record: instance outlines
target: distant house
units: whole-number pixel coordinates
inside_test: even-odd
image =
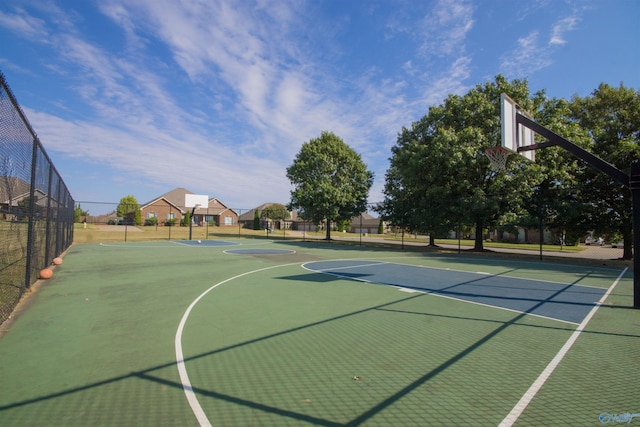
[[[157,219],[158,224],[164,225],[173,222],[179,225],[185,215],[190,214],[193,208],[185,206],[185,194],[195,194],[185,188],[176,188],[140,206],[141,218],[145,222],[153,217]],[[196,208],[194,212],[191,220],[194,225],[200,225],[211,224],[222,227],[226,227],[237,226],[238,220],[238,216],[236,212],[215,198],[209,199],[208,206]]]
[[[351,219],[351,223],[350,232],[361,234],[377,234],[379,227],[380,223],[380,219],[372,216],[366,213],[363,213]]]
[[[291,229],[301,231],[311,231],[309,232],[317,231],[317,225],[310,221],[300,218],[298,214],[298,211],[294,210],[291,214],[291,219],[290,217],[291,225]]]
[[[300,231],[318,231],[317,224],[304,220],[298,216],[298,212],[295,210],[290,212],[290,216],[287,220],[274,222],[267,219],[260,218],[260,228],[281,229],[283,228]],[[372,216],[366,213],[360,215],[351,219],[350,227],[349,231],[355,233],[377,234],[380,222],[380,219]],[[258,211],[258,216],[260,217],[261,212],[266,208],[274,204],[272,203],[265,203],[242,214],[239,218],[239,220],[243,227],[252,229],[254,225],[255,212]]]
[[[260,218],[260,229],[269,229],[273,230],[288,229],[292,229],[292,225],[295,221],[296,215],[295,211],[293,212],[289,212],[289,218],[277,222],[267,218],[264,219]],[[251,209],[239,216],[239,221],[244,228],[253,229],[254,225],[255,212],[258,211],[258,216],[260,217],[263,210],[275,204],[276,203],[265,203],[255,208]]]

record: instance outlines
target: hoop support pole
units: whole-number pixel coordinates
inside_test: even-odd
[[[544,148],[557,145],[563,148],[582,160],[588,163],[592,166],[605,173],[631,190],[632,200],[633,268],[633,309],[640,309],[640,253],[638,252],[640,249],[640,160],[634,160],[631,165],[631,171],[629,175],[609,163],[560,136],[525,116],[521,114],[516,114],[516,123],[522,125],[547,138],[549,142],[533,145],[526,149],[517,148],[519,152],[537,148]]]
[[[553,132],[532,120],[521,114],[516,114],[516,123],[521,124],[549,140],[551,144],[545,144],[546,147],[554,145],[560,146],[573,154],[577,157],[585,161],[624,185],[629,188],[629,176],[614,166]],[[519,146],[518,151],[527,151],[521,150]]]

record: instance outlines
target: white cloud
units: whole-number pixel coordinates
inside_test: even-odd
[[[47,34],[45,22],[41,19],[28,15],[23,10],[18,9],[17,13],[7,13],[0,11],[0,26],[4,27],[16,33],[20,34],[23,38],[38,40],[46,40]]]
[[[196,135],[185,135],[187,140],[180,139],[180,135],[169,135],[153,127],[140,126],[135,134],[130,128],[125,131],[93,123],[66,121],[54,116],[32,110],[26,109],[26,113],[35,128],[43,130],[38,134],[47,150],[53,150],[67,157],[78,158],[93,164],[106,163],[118,171],[136,176],[138,182],[152,181],[157,185],[173,188],[177,182],[195,192],[213,193],[224,201],[236,202],[240,200],[234,193],[242,189],[242,200],[262,200],[266,196],[286,203],[288,185],[281,164],[269,159],[241,156],[231,148],[217,146],[213,150],[206,138]],[[223,181],[225,186],[212,185]]]
[[[249,205],[243,200],[287,202],[289,193],[285,172],[302,143],[320,135],[323,130],[333,131],[361,154],[378,177],[371,198],[379,200],[390,146],[394,144],[398,130],[425,114],[429,105],[439,102],[450,93],[461,92],[470,74],[471,58],[465,54],[465,41],[473,26],[473,7],[467,2],[439,2],[425,20],[429,25],[411,31],[421,36],[409,59],[383,72],[372,65],[366,72],[337,74],[335,65],[305,44],[310,20],[300,4],[275,2],[274,8],[242,2],[230,5],[226,2],[187,2],[183,4],[166,0],[111,0],[100,3],[99,10],[123,31],[124,45],[109,49],[81,36],[70,20],[56,30],[52,44],[64,62],[51,65],[62,73],[75,74],[72,87],[84,101],[82,116],[67,120],[34,110],[30,111],[47,147],[71,158],[81,158],[88,163],[108,165],[112,168],[173,189],[177,183],[199,193],[213,193],[226,203]],[[334,53],[331,37],[322,38],[323,50]],[[437,69],[424,66],[436,56],[445,64]],[[161,57],[157,50],[170,53]]]
[[[545,46],[540,44],[540,35],[538,31],[534,31],[524,37],[519,38],[517,42],[518,47],[513,51],[503,55],[500,67],[501,71],[508,76],[520,77],[527,76],[550,65],[552,61],[550,57],[550,53]]]
[[[549,41],[549,45],[563,45],[567,43],[564,37],[566,33],[574,30],[580,20],[577,16],[573,15],[566,18],[562,19],[555,24],[552,29],[552,33]]]
[[[430,14],[426,16],[423,25],[424,40],[421,50],[423,55],[448,56],[456,56],[464,53],[466,37],[473,27],[473,6],[467,1],[462,1],[438,0]]]
[[[519,77],[528,76],[542,69],[549,67],[554,63],[553,58],[559,48],[567,43],[565,37],[566,33],[575,30],[580,19],[578,11],[572,11],[571,15],[560,19],[551,26],[550,35],[546,38],[541,35],[541,30],[535,30],[517,40],[518,46],[511,51],[504,54],[501,59],[500,71],[508,76]]]

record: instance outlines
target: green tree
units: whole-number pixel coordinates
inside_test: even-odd
[[[181,226],[189,226],[189,225],[191,221],[191,212],[189,211],[187,211],[181,220]]]
[[[576,244],[589,230],[588,222],[590,206],[581,202],[581,194],[584,190],[578,179],[586,165],[575,156],[563,148],[557,147],[536,150],[536,164],[540,167],[541,179],[527,203],[523,207],[518,218],[520,225],[535,227],[542,217],[543,227],[553,232],[556,239],[560,239],[568,244]],[[545,127],[581,147],[586,149],[590,140],[588,133],[574,120],[570,119],[570,103],[563,99],[546,99],[536,114],[536,120]]]
[[[74,222],[79,223],[83,217],[85,218],[89,215],[89,211],[86,211],[82,209],[80,204],[77,204],[75,208],[74,209]]]
[[[152,216],[148,218],[145,221],[144,225],[147,226],[154,226],[158,224],[158,219],[156,216]]]
[[[621,85],[617,88],[603,83],[589,96],[582,98],[575,96],[571,102],[571,118],[588,131],[591,138],[589,151],[623,171],[629,174],[632,161],[640,158],[640,91]],[[593,223],[599,224],[599,232],[605,235],[622,237],[625,241],[623,259],[632,259],[632,221],[631,194],[630,190],[606,174],[592,167],[584,167],[578,181],[586,188],[581,195],[581,202],[592,206],[591,214]]]
[[[116,212],[117,216],[122,218],[127,217],[131,217],[136,225],[142,225],[141,213],[139,209],[139,205],[136,199],[133,195],[127,195],[121,199],[117,207]]]
[[[475,250],[483,250],[483,236],[485,227],[497,222],[504,216],[520,211],[524,202],[540,179],[538,169],[521,156],[512,156],[504,173],[497,173],[490,169],[488,159],[482,153],[488,147],[500,145],[501,134],[500,113],[500,93],[506,93],[528,111],[536,111],[544,98],[542,91],[530,97],[527,81],[522,80],[507,81],[503,76],[497,76],[493,82],[478,85],[463,96],[449,95],[442,105],[431,107],[427,115],[407,129],[403,128],[392,151],[391,165],[386,177],[384,193],[385,197],[379,211],[383,217],[404,228],[429,233],[432,244],[434,235],[473,224],[475,230]]]
[[[285,205],[279,204],[272,204],[272,205],[265,207],[262,211],[260,215],[261,218],[273,221],[283,221],[289,218],[290,214]]]
[[[303,144],[293,163],[287,170],[287,176],[294,188],[291,192],[290,210],[301,208],[304,212],[304,217],[316,223],[326,222],[326,239],[330,240],[331,222],[349,219],[366,211],[368,194],[373,182],[373,173],[368,170],[360,155],[348,146],[342,139],[330,132],[322,131],[320,138],[315,138]]]

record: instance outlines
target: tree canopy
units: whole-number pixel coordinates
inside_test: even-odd
[[[117,207],[116,211],[117,217],[127,217],[129,213],[133,212],[133,219],[136,225],[141,225],[141,214],[139,209],[139,205],[136,199],[133,195],[127,195],[121,199]]]
[[[571,100],[569,119],[575,121],[584,129],[588,131],[589,137],[588,150],[628,174],[633,160],[640,159],[640,91],[623,86],[613,87],[603,83],[589,96],[583,98],[575,96]],[[592,167],[581,168],[579,179],[584,189],[580,194],[580,201],[589,206],[589,221],[597,225],[596,231],[611,240],[622,239],[630,243],[632,239],[632,203],[630,190],[609,176]],[[623,258],[628,259],[632,258],[631,244],[625,244]]]
[[[544,218],[546,228],[574,242],[587,233],[594,231],[611,238],[631,239],[631,197],[628,189],[604,173],[592,167],[559,146],[537,150],[535,163],[515,155],[510,156],[505,171],[497,173],[491,170],[487,158],[482,153],[487,147],[500,145],[500,93],[506,93],[531,114],[538,123],[627,173],[633,160],[640,158],[640,93],[621,85],[618,89],[603,84],[588,97],[575,97],[569,101],[562,99],[547,99],[543,91],[531,95],[526,80],[507,81],[503,76],[497,76],[494,81],[474,87],[465,95],[449,95],[441,105],[430,108],[428,114],[408,128],[403,128],[392,151],[384,189],[385,199],[378,210],[384,218],[408,229],[428,233],[432,237],[472,224],[475,228],[475,250],[482,250],[483,230],[486,226],[512,224],[530,228]],[[631,245],[625,245],[624,258],[631,258]],[[541,137],[536,137],[536,142],[543,142]]]
[[[484,227],[520,209],[522,199],[532,193],[535,176],[525,164],[525,158],[514,158],[508,165],[507,173],[499,174],[491,170],[488,159],[482,154],[485,148],[500,145],[500,93],[507,93],[527,110],[534,110],[542,102],[543,93],[530,97],[527,81],[515,80],[509,83],[503,76],[497,76],[495,81],[476,86],[463,96],[449,95],[442,105],[431,107],[427,115],[407,129],[403,128],[392,151],[391,165],[387,173],[384,192],[385,198],[379,211],[383,217],[414,231],[427,232],[432,236],[459,229],[465,224],[473,224],[475,231],[475,250],[483,250],[483,231]]]
[[[275,221],[281,221],[289,218],[290,215],[287,207],[281,204],[274,203],[264,208],[260,214],[261,219],[269,219]]]
[[[330,239],[331,222],[349,219],[366,211],[368,193],[373,183],[373,173],[367,169],[359,154],[352,149],[340,138],[331,132],[323,131],[319,138],[315,138],[303,144],[293,163],[287,170],[287,176],[294,188],[291,192],[291,200],[289,204],[289,209],[299,209],[299,216],[304,219],[313,221],[316,225],[326,221],[326,240]]]

